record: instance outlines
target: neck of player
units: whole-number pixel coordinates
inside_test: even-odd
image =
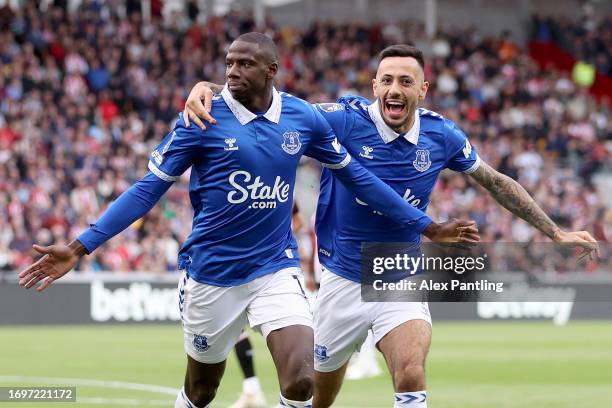
[[[415,115],[413,113],[401,126],[397,127],[395,127],[387,123],[391,128],[394,131],[399,134],[403,134],[407,132],[411,129],[414,124],[415,119]]]
[[[256,113],[267,112],[270,107],[272,103],[273,97],[272,89],[272,84],[268,85],[263,92],[257,92],[247,97],[242,100],[238,100],[250,111]]]

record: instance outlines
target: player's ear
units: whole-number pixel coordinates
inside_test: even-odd
[[[423,82],[419,91],[419,101],[421,101],[425,99],[426,95],[428,90],[429,84],[427,81],[423,81]]]
[[[272,80],[274,78],[278,71],[278,63],[276,62],[272,62],[274,63],[269,64],[266,76],[268,80]]]
[[[372,87],[373,93],[375,97],[378,97],[377,92],[377,86],[378,84],[376,78],[373,78],[372,81]]]

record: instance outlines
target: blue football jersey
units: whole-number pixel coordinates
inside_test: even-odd
[[[176,180],[187,168],[192,167],[189,190],[194,216],[192,231],[179,252],[179,268],[185,268],[189,276],[199,282],[219,286],[235,286],[287,267],[299,266],[297,243],[291,232],[291,211],[296,172],[301,156],[305,154],[320,161],[323,166],[334,170],[334,175],[347,182],[350,190],[364,193],[371,204],[383,209],[387,203],[394,218],[423,230],[432,221],[425,214],[406,204],[394,191],[357,164],[340,144],[329,125],[318,110],[304,101],[285,93],[273,92],[273,102],[265,114],[254,114],[233,98],[227,87],[221,94],[214,97],[212,111],[219,123],[204,130],[194,127],[186,128],[181,119],[150,156],[149,171],[168,183]]]
[[[464,133],[451,121],[434,112],[419,107],[416,112],[414,125],[406,134],[397,134],[384,122],[377,102],[373,103],[362,97],[346,96],[333,103],[317,104],[318,109],[329,123],[345,148],[363,166],[391,187],[409,203],[425,212],[429,203],[429,198],[438,176],[445,167],[459,172],[470,173],[478,168],[480,161],[476,151]],[[357,282],[361,281],[361,243],[366,242],[420,242],[420,233],[411,228],[407,228],[374,210],[356,197],[331,177],[328,171],[324,169],[321,180],[321,188],[316,217],[316,230],[320,263],[331,271],[343,277]]]
[[[317,112],[301,100],[284,93],[274,91],[272,105],[265,114],[254,114],[234,99],[227,88],[213,100],[213,112],[219,124],[208,128],[204,131],[196,127],[187,128],[181,119],[150,156],[149,170],[163,180],[174,181],[188,168],[192,167],[189,188],[189,193],[194,212],[192,231],[179,252],[179,268],[185,268],[190,276],[198,282],[220,286],[234,286],[286,267],[299,266],[297,243],[291,232],[291,213],[296,171],[301,156],[306,153],[327,164],[340,166],[349,157],[334,138],[327,143],[320,138],[325,134],[326,121],[318,120]]]

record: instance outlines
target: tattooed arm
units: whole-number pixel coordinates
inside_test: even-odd
[[[539,206],[524,188],[519,183],[507,176],[497,171],[481,160],[480,166],[469,175],[482,186],[487,189],[493,198],[501,205],[517,216],[521,218],[556,242],[563,243],[572,243],[586,249],[588,254],[593,257],[598,250],[598,246],[596,241],[588,232],[584,231],[565,232],[558,227]]]
[[[517,216],[523,219],[549,237],[554,240],[556,236],[561,230],[547,215],[538,205],[525,189],[517,182],[509,177],[497,171],[481,160],[481,163],[477,170],[469,175],[486,189],[487,189],[493,198],[501,205]]]

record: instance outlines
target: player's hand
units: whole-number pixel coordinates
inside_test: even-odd
[[[80,257],[79,252],[70,246],[64,245],[53,245],[45,247],[33,244],[33,248],[44,256],[19,274],[19,286],[29,289],[42,280],[42,284],[37,289],[38,292],[42,291],[48,287],[56,280],[63,276],[75,267]]]
[[[434,242],[463,243],[475,243],[480,242],[480,238],[476,222],[472,220],[453,219],[440,224],[434,222],[422,233]]]
[[[560,230],[555,233],[554,238],[553,238],[555,242],[578,247],[583,249],[579,257],[579,262],[587,258],[593,260],[597,257],[601,256],[598,242],[586,231],[577,231],[567,232]]]
[[[183,112],[183,118],[186,127],[190,127],[190,120],[191,120],[204,131],[206,127],[200,118],[211,124],[216,124],[216,121],[210,114],[212,103],[213,91],[207,82],[198,82],[191,90],[185,105]]]

